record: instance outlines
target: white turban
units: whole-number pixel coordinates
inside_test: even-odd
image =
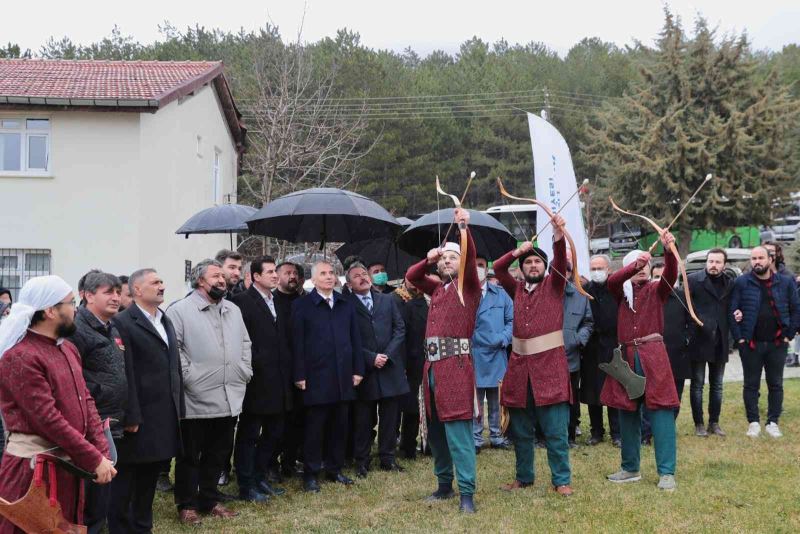
[[[623,285],[623,290],[624,296],[631,310],[634,311],[634,299],[632,282],[630,280],[626,280]],[[623,267],[626,267],[635,262],[644,251],[638,250],[633,250],[626,255],[623,260]]]
[[[445,252],[450,251],[460,255],[461,253],[460,246],[458,243],[452,242],[447,242],[442,248],[442,252]]]
[[[0,358],[10,349],[20,342],[26,333],[35,312],[54,306],[60,302],[72,292],[72,288],[61,278],[54,275],[31,278],[26,282],[20,291],[17,301],[12,305],[9,315],[5,317],[0,325]]]

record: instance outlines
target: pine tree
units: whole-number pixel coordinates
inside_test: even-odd
[[[791,163],[793,121],[800,109],[774,74],[764,79],[758,75],[746,35],[725,37],[715,44],[715,33],[702,17],[697,19],[693,39],[686,36],[680,23],[667,9],[663,28],[655,49],[643,52],[639,79],[619,102],[606,105],[590,123],[584,157],[594,168],[606,191],[611,191],[619,204],[635,212],[647,215],[666,226],[710,172],[717,177],[686,210],[673,227],[682,253],[688,252],[692,229],[720,230],[739,225],[753,225],[768,222],[772,205],[793,190],[797,181]]]

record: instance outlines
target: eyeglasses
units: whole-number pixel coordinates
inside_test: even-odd
[[[76,307],[76,301],[77,300],[73,299],[70,301],[64,302],[60,302],[53,306],[56,307],[63,305],[68,305],[74,307],[72,308]]]

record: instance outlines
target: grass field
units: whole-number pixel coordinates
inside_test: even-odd
[[[200,528],[179,526],[171,495],[157,495],[155,532],[337,532],[341,531],[382,532],[572,532],[800,532],[800,379],[785,381],[784,413],[780,424],[785,437],[775,441],[764,433],[756,440],[745,437],[746,425],[741,397],[741,383],[726,383],[721,425],[728,433],[728,438],[695,438],[688,402],[688,383],[684,396],[685,404],[678,420],[678,490],[671,494],[658,491],[652,447],[642,447],[642,482],[620,486],[605,482],[605,475],[619,469],[619,450],[606,442],[594,447],[580,446],[571,453],[574,496],[566,499],[551,492],[545,450],[536,449],[536,483],[533,487],[510,494],[497,489],[501,484],[513,480],[514,452],[485,449],[478,458],[477,514],[469,517],[457,513],[458,499],[430,505],[421,502],[435,487],[430,458],[403,463],[407,471],[397,474],[374,472],[350,488],[326,483],[319,495],[304,494],[297,479],[287,482],[288,494],[263,505],[234,503],[241,516],[230,520],[206,519]],[[762,383],[762,423],[766,407],[766,386]],[[585,440],[589,421],[584,410],[582,424]],[[235,492],[235,481],[225,491]]]

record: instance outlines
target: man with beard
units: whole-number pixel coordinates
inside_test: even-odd
[[[268,483],[277,483],[282,482],[283,477],[292,477],[296,472],[296,465],[303,442],[304,410],[302,399],[302,392],[296,388],[292,388],[293,401],[291,410],[285,416],[283,437],[276,450],[267,473]],[[296,264],[285,261],[277,265],[276,270],[278,277],[277,287],[273,291],[274,302],[279,315],[287,318],[282,328],[282,334],[287,340],[290,348],[292,347],[291,334],[291,321],[292,303],[302,295],[299,270]],[[281,460],[279,469],[278,456]]]
[[[224,297],[226,293],[226,280],[221,263],[215,260],[202,260],[192,271],[192,294],[168,307],[166,314],[173,323],[180,353],[185,402],[185,417],[181,422],[183,453],[176,462],[175,499],[181,523],[195,525],[201,522],[198,512],[227,519],[238,514],[222,506],[216,486],[225,461],[231,456],[236,419],[241,411],[247,384],[252,377],[251,356],[251,343],[239,308]]]
[[[585,349],[581,365],[581,386],[580,391],[581,401],[588,405],[591,434],[587,444],[596,445],[604,440],[603,406],[600,402],[600,393],[607,374],[599,369],[598,364],[610,362],[614,349],[617,345],[617,302],[609,291],[607,281],[610,270],[610,258],[605,255],[595,255],[590,260],[590,283],[584,288],[594,298],[590,302],[594,324],[594,329]],[[618,416],[617,410],[611,407],[606,408],[609,427],[609,432],[613,445],[620,447]]]
[[[416,287],[432,297],[426,329],[427,360],[423,372],[426,415],[428,419],[428,439],[434,459],[434,472],[438,480],[438,489],[426,499],[429,503],[454,497],[452,486],[454,464],[460,493],[460,511],[467,513],[475,513],[474,498],[476,477],[476,456],[471,422],[475,414],[475,377],[471,353],[471,339],[474,333],[477,311],[481,297],[481,285],[477,274],[475,245],[468,227],[470,213],[458,207],[454,214],[456,225],[466,230],[468,251],[464,251],[466,257],[462,259],[459,245],[448,242],[444,247],[430,250],[426,258],[408,269],[406,278]],[[458,275],[460,261],[465,261],[462,302],[458,293]],[[437,264],[442,277],[440,281],[427,276],[426,271],[432,264]]]
[[[225,297],[229,299],[234,295],[244,291],[244,287],[242,282],[242,274],[243,256],[237,252],[226,249],[221,249],[215,257],[216,261],[220,262],[227,282],[227,293]]]
[[[80,357],[75,346],[64,338],[74,333],[75,300],[72,289],[57,275],[31,278],[21,289],[18,301],[0,327],[0,405],[9,437],[0,471],[0,497],[13,503],[28,492],[34,472],[31,468],[31,457],[43,452],[57,449],[83,470],[96,473],[95,483],[108,484],[117,472],[108,458],[109,449],[95,405],[83,379]],[[49,495],[58,501],[65,519],[71,523],[82,524],[84,483],[74,475],[56,467],[45,471]],[[0,534],[23,533],[6,519],[0,517]]]
[[[510,409],[510,428],[516,456],[516,474],[514,482],[502,486],[503,490],[512,491],[531,486],[534,481],[534,448],[535,426],[538,421],[545,436],[553,490],[563,496],[572,496],[568,435],[572,394],[569,367],[564,345],[563,324],[567,261],[563,217],[556,215],[552,218],[553,234],[553,261],[550,269],[553,273],[547,276],[548,258],[545,252],[527,242],[494,262],[494,270],[502,286],[514,300],[514,317],[512,350],[502,387],[501,404]],[[525,281],[517,281],[509,273],[509,267],[515,260],[519,261]]]
[[[693,273],[688,276],[690,293],[697,314],[704,324],[702,328],[691,322],[689,329],[689,352],[691,360],[691,374],[690,397],[696,435],[705,437],[711,434],[726,436],[719,423],[722,402],[723,378],[729,352],[728,303],[733,281],[724,273],[728,254],[722,249],[716,248],[709,251],[704,270]],[[704,427],[703,406],[703,393],[706,371],[708,366],[709,396],[709,409],[708,429]]]
[[[120,303],[119,310],[117,311],[121,312],[130,307],[133,303],[133,298],[130,291],[129,284],[129,276],[125,275],[119,275],[118,278],[121,284]]]
[[[661,280],[650,281],[650,253],[634,250],[624,257],[622,269],[609,277],[608,287],[618,302],[618,338],[622,347],[623,357],[635,373],[647,377],[644,397],[630,399],[623,385],[611,376],[606,378],[601,395],[601,403],[620,409],[621,451],[621,470],[608,476],[609,481],[615,483],[627,483],[641,480],[640,468],[642,403],[646,407],[654,441],[657,470],[660,478],[657,488],[667,491],[675,490],[676,440],[674,409],[680,405],[668,355],[663,339],[664,306],[677,279],[678,259],[672,254],[665,254],[665,266]],[[671,233],[665,231],[660,237],[666,251],[675,240]]]
[[[764,246],[752,248],[750,261],[752,270],[738,278],[734,283],[729,306],[734,321],[730,322],[730,329],[739,350],[744,374],[743,397],[748,424],[747,436],[757,438],[761,431],[758,405],[761,375],[763,369],[768,389],[768,404],[766,432],[774,438],[783,437],[778,425],[783,403],[783,377],[784,359],[788,343],[800,326],[800,302],[793,279],[775,272],[772,258]]]

